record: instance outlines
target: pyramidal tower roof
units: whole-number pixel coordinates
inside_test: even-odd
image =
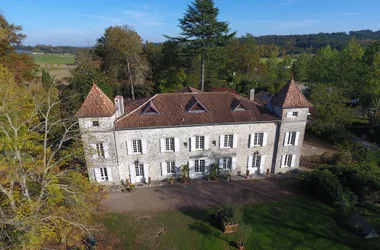
[[[89,93],[80,108],[77,112],[76,115],[81,118],[90,117],[109,117],[113,115],[115,113],[116,109],[114,104],[110,98],[94,83]]]
[[[312,105],[306,98],[301,91],[297,86],[296,82],[293,76],[292,78],[275,96],[275,105],[279,106],[283,108],[296,108],[307,107],[311,107]]]

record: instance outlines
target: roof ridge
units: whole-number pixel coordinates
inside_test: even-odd
[[[118,118],[115,122],[117,122],[126,117],[130,115],[138,110],[143,106],[144,106],[151,101],[158,95],[160,94],[155,94],[154,96],[150,98],[146,101],[130,112],[129,113],[122,116]]]

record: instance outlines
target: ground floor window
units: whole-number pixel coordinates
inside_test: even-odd
[[[255,168],[260,168],[261,164],[261,155],[253,155],[252,160],[252,167]]]
[[[285,155],[284,158],[285,156],[284,163],[284,167],[291,167],[292,165],[292,159],[293,161],[292,157],[293,159],[292,155]]]
[[[107,181],[109,180],[107,170],[107,168],[100,168],[100,177],[101,181]]]
[[[144,176],[144,169],[143,164],[137,164],[136,162],[135,167],[136,176]]]
[[[205,171],[205,160],[195,160],[195,172],[197,173],[201,173]]]
[[[169,162],[166,162],[167,166],[167,174],[174,174],[175,172],[175,162],[173,161]]]
[[[223,158],[223,170],[231,170],[232,166],[232,158],[228,157],[227,158]]]

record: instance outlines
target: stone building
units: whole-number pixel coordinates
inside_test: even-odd
[[[157,94],[152,97],[138,100],[124,100],[122,96],[116,96],[113,102],[94,84],[81,107],[77,112],[90,180],[105,183],[119,183],[128,179],[131,183],[147,182],[149,178],[153,181],[160,181],[179,174],[181,165],[188,165],[190,169],[189,173],[191,178],[205,178],[210,172],[210,164],[217,164],[222,171],[227,171],[233,175],[246,175],[247,171],[254,175],[284,172],[298,167],[307,118],[310,104],[292,79],[276,95],[267,97],[257,96],[256,101],[253,89],[248,99],[230,91],[202,92],[189,86],[176,93]]]

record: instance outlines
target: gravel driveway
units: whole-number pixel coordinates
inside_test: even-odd
[[[269,178],[260,180],[248,180],[225,182],[206,182],[198,184],[191,184],[187,185],[179,184],[171,186],[147,188],[137,188],[131,193],[126,193],[119,192],[109,193],[107,198],[102,202],[108,212],[120,213],[127,212],[138,212],[147,213],[193,207],[194,208],[203,208],[216,206],[225,202],[231,202],[244,204],[247,203],[259,203],[267,201],[275,201],[292,197],[297,195],[295,184],[295,179],[289,178]]]

